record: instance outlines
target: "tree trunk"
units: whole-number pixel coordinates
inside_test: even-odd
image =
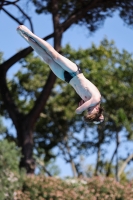
[[[98,133],[98,137],[97,152],[97,161],[95,169],[95,171],[94,175],[97,176],[99,166],[101,153],[101,144],[102,144],[104,140],[103,127],[102,126],[98,126],[97,129]]]
[[[117,148],[116,155],[116,181],[119,181],[118,172],[119,169],[117,168],[119,168],[118,163],[118,154],[119,140],[119,134],[120,133],[116,132],[116,150]]]
[[[35,169],[35,159],[33,157],[33,130],[28,127],[25,123],[21,123],[23,124],[20,124],[20,127],[18,131],[18,144],[21,148],[22,156],[20,163],[20,168],[25,168],[27,173],[29,174],[33,174]]]
[[[100,152],[101,154],[100,148],[100,144],[98,145],[97,156],[97,161],[94,175],[97,176],[99,164],[100,158]]]
[[[117,155],[120,142],[119,139],[119,134],[118,136],[119,132],[119,129],[117,133],[116,131],[116,147],[113,154],[112,155],[108,168],[106,174],[107,177],[109,177],[111,171],[111,167],[113,160],[116,154],[116,180],[118,180],[117,171],[118,173],[118,155]]]

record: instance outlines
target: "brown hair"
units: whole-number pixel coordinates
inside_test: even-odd
[[[102,114],[104,109],[101,107],[99,107],[99,111],[96,113],[88,114],[85,116],[84,117],[85,121],[87,122],[91,122],[95,121],[99,122],[101,120],[99,118]]]

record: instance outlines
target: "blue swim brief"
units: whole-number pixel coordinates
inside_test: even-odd
[[[75,72],[70,72],[64,71],[64,75],[65,81],[69,83],[72,78],[81,73],[82,73],[82,71],[78,65],[77,68],[78,66],[78,70]]]

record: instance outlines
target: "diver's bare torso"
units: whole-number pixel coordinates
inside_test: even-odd
[[[89,100],[92,96],[96,96],[95,97],[100,99],[101,97],[101,95],[99,91],[96,86],[87,79],[85,77],[83,74],[84,73],[81,73],[79,74],[73,78],[71,79],[70,84],[75,90],[84,101],[85,101]]]
[[[92,102],[89,106],[89,107],[94,106],[98,103],[99,103],[101,99],[101,95],[99,91],[96,86],[87,79],[85,77],[83,74],[84,73],[81,73],[79,74],[73,78],[72,78],[70,82],[69,82],[72,87],[74,88],[77,93],[81,98],[82,100],[83,98],[84,102],[86,102],[91,99],[92,101],[90,102]],[[86,109],[87,109],[87,103],[82,110],[82,111]],[[80,109],[79,113],[79,115],[81,111]],[[78,114],[78,111],[77,112]]]

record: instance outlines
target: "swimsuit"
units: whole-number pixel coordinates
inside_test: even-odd
[[[81,73],[82,73],[82,72],[79,66],[77,66],[78,68],[79,69],[75,72],[70,72],[64,71],[64,75],[65,81],[69,83],[71,79]]]

